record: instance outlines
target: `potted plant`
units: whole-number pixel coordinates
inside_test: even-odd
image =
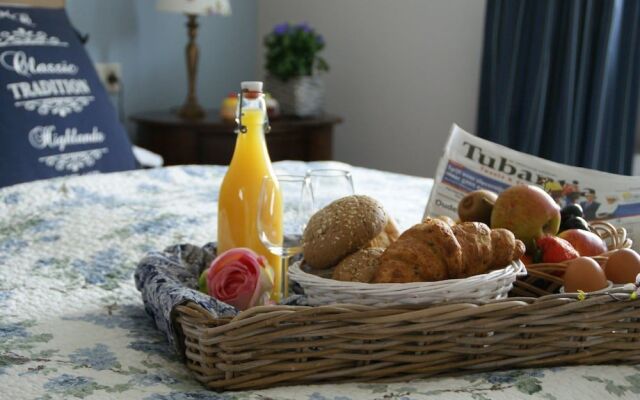
[[[322,113],[324,98],[324,84],[320,72],[329,70],[328,64],[319,54],[325,46],[323,37],[315,32],[307,23],[293,25],[283,23],[275,26],[273,30],[265,36],[264,42],[266,49],[267,90],[278,100],[283,114],[294,115],[302,117],[316,116]]]

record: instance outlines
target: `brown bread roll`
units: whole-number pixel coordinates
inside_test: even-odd
[[[362,249],[344,258],[334,269],[332,278],[336,280],[369,283],[372,279],[379,265],[379,259],[384,250],[381,248],[365,248],[367,249]]]
[[[323,269],[332,267],[345,257],[366,246],[375,238],[382,233],[388,221],[388,217],[380,203],[370,197],[361,195],[353,195],[336,200],[312,216],[303,234],[303,255],[306,262],[313,268]]]

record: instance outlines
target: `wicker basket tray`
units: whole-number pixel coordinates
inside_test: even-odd
[[[525,293],[528,297],[513,297],[485,302],[449,303],[429,306],[409,305],[386,307],[346,304],[315,307],[289,306],[254,307],[230,319],[216,319],[198,305],[189,303],[175,307],[177,323],[184,338],[187,365],[199,381],[213,390],[233,390],[263,388],[279,385],[350,381],[395,381],[429,377],[436,375],[486,371],[495,369],[602,363],[631,364],[640,363],[640,300],[631,299],[632,289],[616,288],[605,294],[581,295],[574,293],[556,294],[559,279],[552,270],[565,268],[562,264],[528,266],[529,275],[517,282],[511,294]],[[624,230],[598,224],[597,232],[608,241],[610,249],[630,246]]]

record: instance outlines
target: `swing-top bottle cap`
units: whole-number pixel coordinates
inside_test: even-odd
[[[241,82],[241,89],[253,92],[262,92],[263,86],[263,82],[259,81],[245,81]]]

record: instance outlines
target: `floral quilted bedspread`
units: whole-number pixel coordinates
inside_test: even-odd
[[[216,240],[217,190],[226,169],[216,166],[183,166],[121,173],[62,178],[19,185],[0,189],[0,399],[100,399],[190,400],[195,399],[298,399],[321,400],[376,399],[530,399],[587,399],[620,398],[637,399],[640,395],[640,366],[597,366],[508,371],[390,384],[349,384],[296,386],[257,391],[217,393],[208,391],[193,379],[168,342],[145,311],[132,277],[137,263],[146,253],[178,243],[204,244]],[[280,172],[303,173],[309,168],[334,167],[352,169],[357,193],[370,194],[382,202],[404,229],[421,219],[431,185],[431,180],[331,163],[282,162],[275,165]]]

